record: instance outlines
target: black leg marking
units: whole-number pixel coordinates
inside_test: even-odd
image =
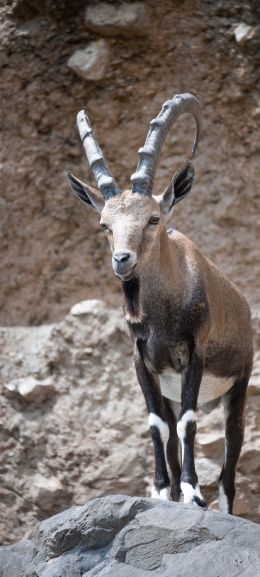
[[[235,475],[236,467],[240,454],[244,436],[244,413],[246,398],[248,379],[244,379],[236,381],[231,390],[224,395],[223,400],[225,415],[225,461],[219,479],[219,503],[220,509],[224,512],[232,514],[233,510],[233,503],[235,495]]]
[[[195,420],[191,420],[186,423],[185,435],[183,440],[184,450],[184,455],[181,478],[183,482],[190,483],[194,488],[199,480],[198,479],[195,469],[194,445],[197,428]]]
[[[175,413],[171,406],[169,401],[165,397],[164,401],[165,407],[165,412],[164,412],[169,428],[169,438],[167,446],[167,461],[169,465],[171,473],[171,494],[173,501],[179,501],[181,493],[180,484],[181,472],[181,468],[179,460],[179,441],[177,433],[177,421]]]
[[[169,435],[169,429],[164,414],[164,408],[163,399],[160,392],[160,388],[155,375],[149,372],[143,360],[142,353],[142,343],[138,342],[136,347],[135,358],[136,374],[144,396],[149,417],[149,425],[154,448],[155,462],[155,467],[154,486],[152,496],[167,499],[169,498],[170,488],[170,482],[167,468],[166,451]]]
[[[122,282],[122,285],[124,293],[125,299],[124,312],[128,321],[131,322],[131,318],[134,322],[135,321],[140,319],[140,304],[139,300],[140,284],[138,276],[126,282]]]
[[[196,431],[196,416],[197,402],[201,380],[203,372],[203,363],[194,350],[191,355],[189,364],[182,378],[181,409],[177,426],[177,430],[178,436],[181,442],[182,450],[182,463],[181,488],[184,498],[184,503],[192,503],[204,509],[207,508],[206,504],[201,494],[198,482],[197,474],[195,469],[194,446]]]
[[[151,437],[153,442],[155,459],[155,468],[154,485],[155,489],[159,496],[161,491],[169,487],[170,483],[166,464],[165,455],[165,450],[163,441],[162,441],[159,429],[155,425],[150,426]]]

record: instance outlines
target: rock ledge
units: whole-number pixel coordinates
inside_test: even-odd
[[[143,577],[151,575],[160,575],[160,577],[186,577],[205,574],[209,577],[233,577],[258,575],[260,570],[260,553],[259,549],[260,527],[254,523],[228,515],[204,511],[181,504],[118,495],[96,499],[83,506],[76,506],[44,521],[39,525],[31,543],[25,542],[25,557],[21,558],[22,542],[15,546],[0,548],[0,576],[11,577],[15,567],[17,577],[95,577]]]

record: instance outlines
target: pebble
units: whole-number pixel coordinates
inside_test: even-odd
[[[89,43],[86,48],[80,50],[76,50],[72,56],[69,59],[67,63],[68,67],[81,77],[88,80],[95,81],[101,80],[105,75],[109,59],[109,49],[106,41],[102,39],[98,40],[99,41]]]
[[[255,36],[256,32],[255,28],[246,24],[242,22],[235,26],[233,30],[236,42],[239,44],[242,44],[247,41],[252,39]]]

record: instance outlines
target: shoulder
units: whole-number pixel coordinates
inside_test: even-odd
[[[203,256],[196,244],[192,241],[186,236],[182,233],[176,229],[171,226],[167,231],[169,239],[170,246],[174,247],[183,254],[186,254],[192,256],[198,255]]]

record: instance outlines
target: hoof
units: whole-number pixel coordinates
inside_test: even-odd
[[[206,502],[201,498],[196,495],[195,495],[192,500],[192,503],[196,506],[202,508],[203,510],[207,510],[208,508]]]

